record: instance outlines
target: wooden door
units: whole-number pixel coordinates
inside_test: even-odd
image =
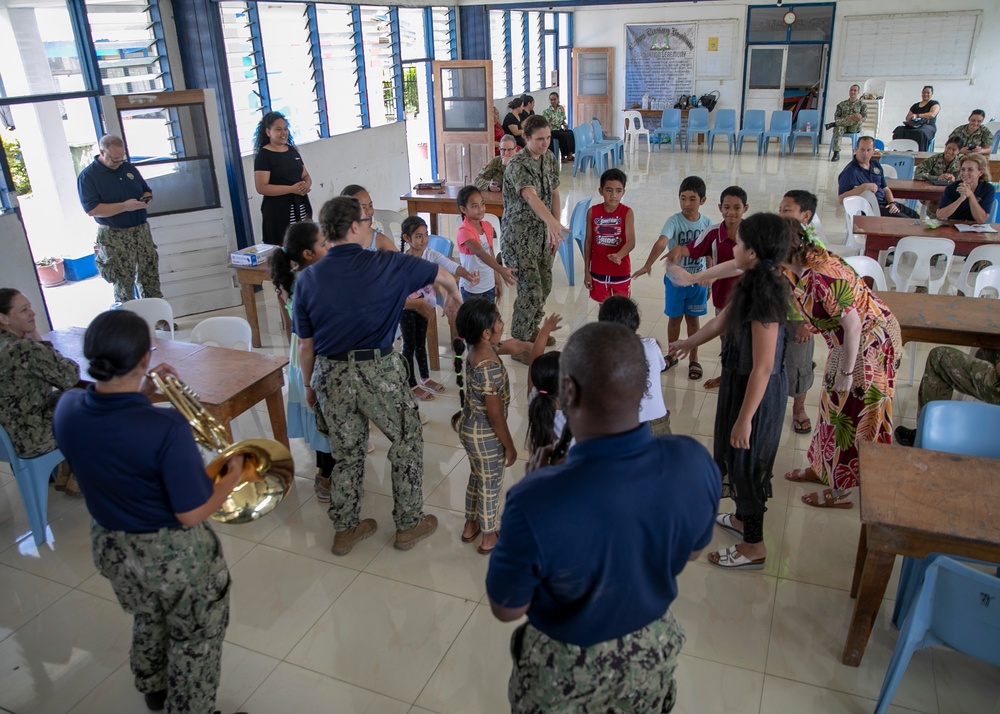
[[[603,127],[607,127],[606,132],[611,134],[610,128],[615,124],[611,106],[613,91],[612,75],[613,69],[613,48],[572,48],[572,61],[574,73],[573,84],[573,124],[578,125],[597,117]]]
[[[488,60],[462,60],[458,61],[433,62],[434,92],[436,116],[436,136],[438,160],[438,179],[450,184],[463,185],[470,184],[482,167],[495,155],[494,148],[492,80],[492,62]]]
[[[771,112],[783,109],[788,45],[777,45],[775,46],[753,46],[749,48],[745,92],[745,110],[757,109],[766,111],[766,122],[770,121]]]

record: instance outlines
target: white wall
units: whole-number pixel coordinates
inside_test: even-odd
[[[945,5],[938,0],[878,0],[877,7],[869,0],[838,0],[836,10],[828,90],[826,121],[831,120],[837,102],[847,97],[849,87],[853,82],[863,83],[865,76],[842,81],[837,79],[842,41],[843,18],[849,15],[906,14],[979,9],[983,11],[972,80],[887,80],[883,118],[879,138],[890,139],[893,128],[902,121],[909,106],[920,99],[920,89],[925,84],[935,85],[935,98],[943,105],[938,119],[939,135],[947,135],[955,126],[964,123],[973,108],[983,108],[989,118],[1000,113],[1000,48],[991,40],[1000,35],[1000,3],[995,0],[951,0]],[[698,95],[717,89],[722,94],[718,107],[739,109],[743,88],[743,47],[746,30],[747,2],[719,2],[679,3],[656,5],[623,5],[574,9],[574,44],[578,47],[614,47],[615,69],[613,106],[620,111],[624,104],[625,75],[624,24],[633,24],[732,19],[739,20],[738,38],[740,43],[735,80],[698,80],[695,87]]]
[[[35,271],[34,264],[23,226],[14,211],[0,215],[0,253],[3,257],[0,261],[0,287],[16,289],[27,297],[35,310],[38,330],[43,333],[50,329],[47,313]]]
[[[363,130],[302,144],[297,147],[313,180],[310,197],[315,219],[323,203],[339,194],[343,187],[349,184],[360,184],[370,192],[376,209],[401,210],[406,206],[398,197],[411,190],[404,121]],[[242,157],[255,238],[259,243],[261,234],[260,197],[255,191],[253,173],[253,155]]]

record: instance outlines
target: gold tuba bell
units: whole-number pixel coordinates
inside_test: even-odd
[[[243,476],[219,510],[211,515],[212,519],[222,523],[241,524],[257,520],[273,510],[290,490],[294,476],[294,463],[288,448],[276,440],[263,438],[243,440],[230,445],[226,430],[219,420],[208,412],[200,402],[196,393],[173,375],[160,375],[151,371],[148,376],[160,391],[185,418],[192,427],[196,443],[217,456],[206,466],[206,475],[215,482],[229,458],[236,454],[244,454],[245,462]]]

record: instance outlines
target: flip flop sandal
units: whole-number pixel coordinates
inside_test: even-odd
[[[809,469],[795,469],[795,470],[788,472],[783,477],[788,481],[796,483],[817,483],[822,485],[826,485],[823,481],[811,473]]]
[[[759,570],[765,568],[766,558],[751,560],[740,554],[735,545],[726,549],[707,554],[709,562],[719,567],[730,569]]]
[[[477,523],[475,531],[472,534],[467,536],[463,534],[461,537],[462,543],[469,543],[475,540],[481,533],[481,528]]]
[[[422,402],[426,402],[434,400],[434,395],[426,390],[422,387],[418,385],[418,386],[412,388],[411,390],[417,400]]]
[[[806,417],[805,419],[793,419],[793,429],[795,433],[804,435],[811,433],[812,427],[810,418]]]
[[[736,529],[733,524],[734,513],[719,513],[715,519],[715,523],[720,527],[738,539],[743,540],[744,535],[742,531]]]
[[[679,363],[679,360],[675,358],[668,355],[664,355],[665,363],[665,368],[661,369],[661,373],[666,372]]]
[[[703,378],[703,369],[699,362],[693,361],[689,365],[688,378],[693,381],[697,381]]]
[[[853,508],[853,502],[841,500],[847,496],[835,497],[831,488],[827,488],[820,492],[808,494],[802,497],[802,502],[807,505],[819,508],[850,509]]]
[[[420,382],[420,386],[425,390],[435,393],[444,393],[446,389],[445,386],[430,380],[424,380]]]
[[[718,388],[721,384],[721,378],[717,377],[707,379],[703,386],[706,389],[714,389]]]

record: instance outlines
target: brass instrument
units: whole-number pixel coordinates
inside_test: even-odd
[[[216,482],[228,459],[235,454],[242,454],[245,460],[243,474],[240,481],[217,512],[211,515],[212,519],[222,523],[241,524],[256,520],[270,512],[278,505],[291,488],[294,476],[294,463],[288,448],[276,440],[263,438],[246,439],[230,445],[226,429],[219,420],[208,412],[198,399],[197,394],[173,375],[161,375],[151,371],[147,376],[191,425],[197,444],[217,455],[206,467],[206,475]]]

